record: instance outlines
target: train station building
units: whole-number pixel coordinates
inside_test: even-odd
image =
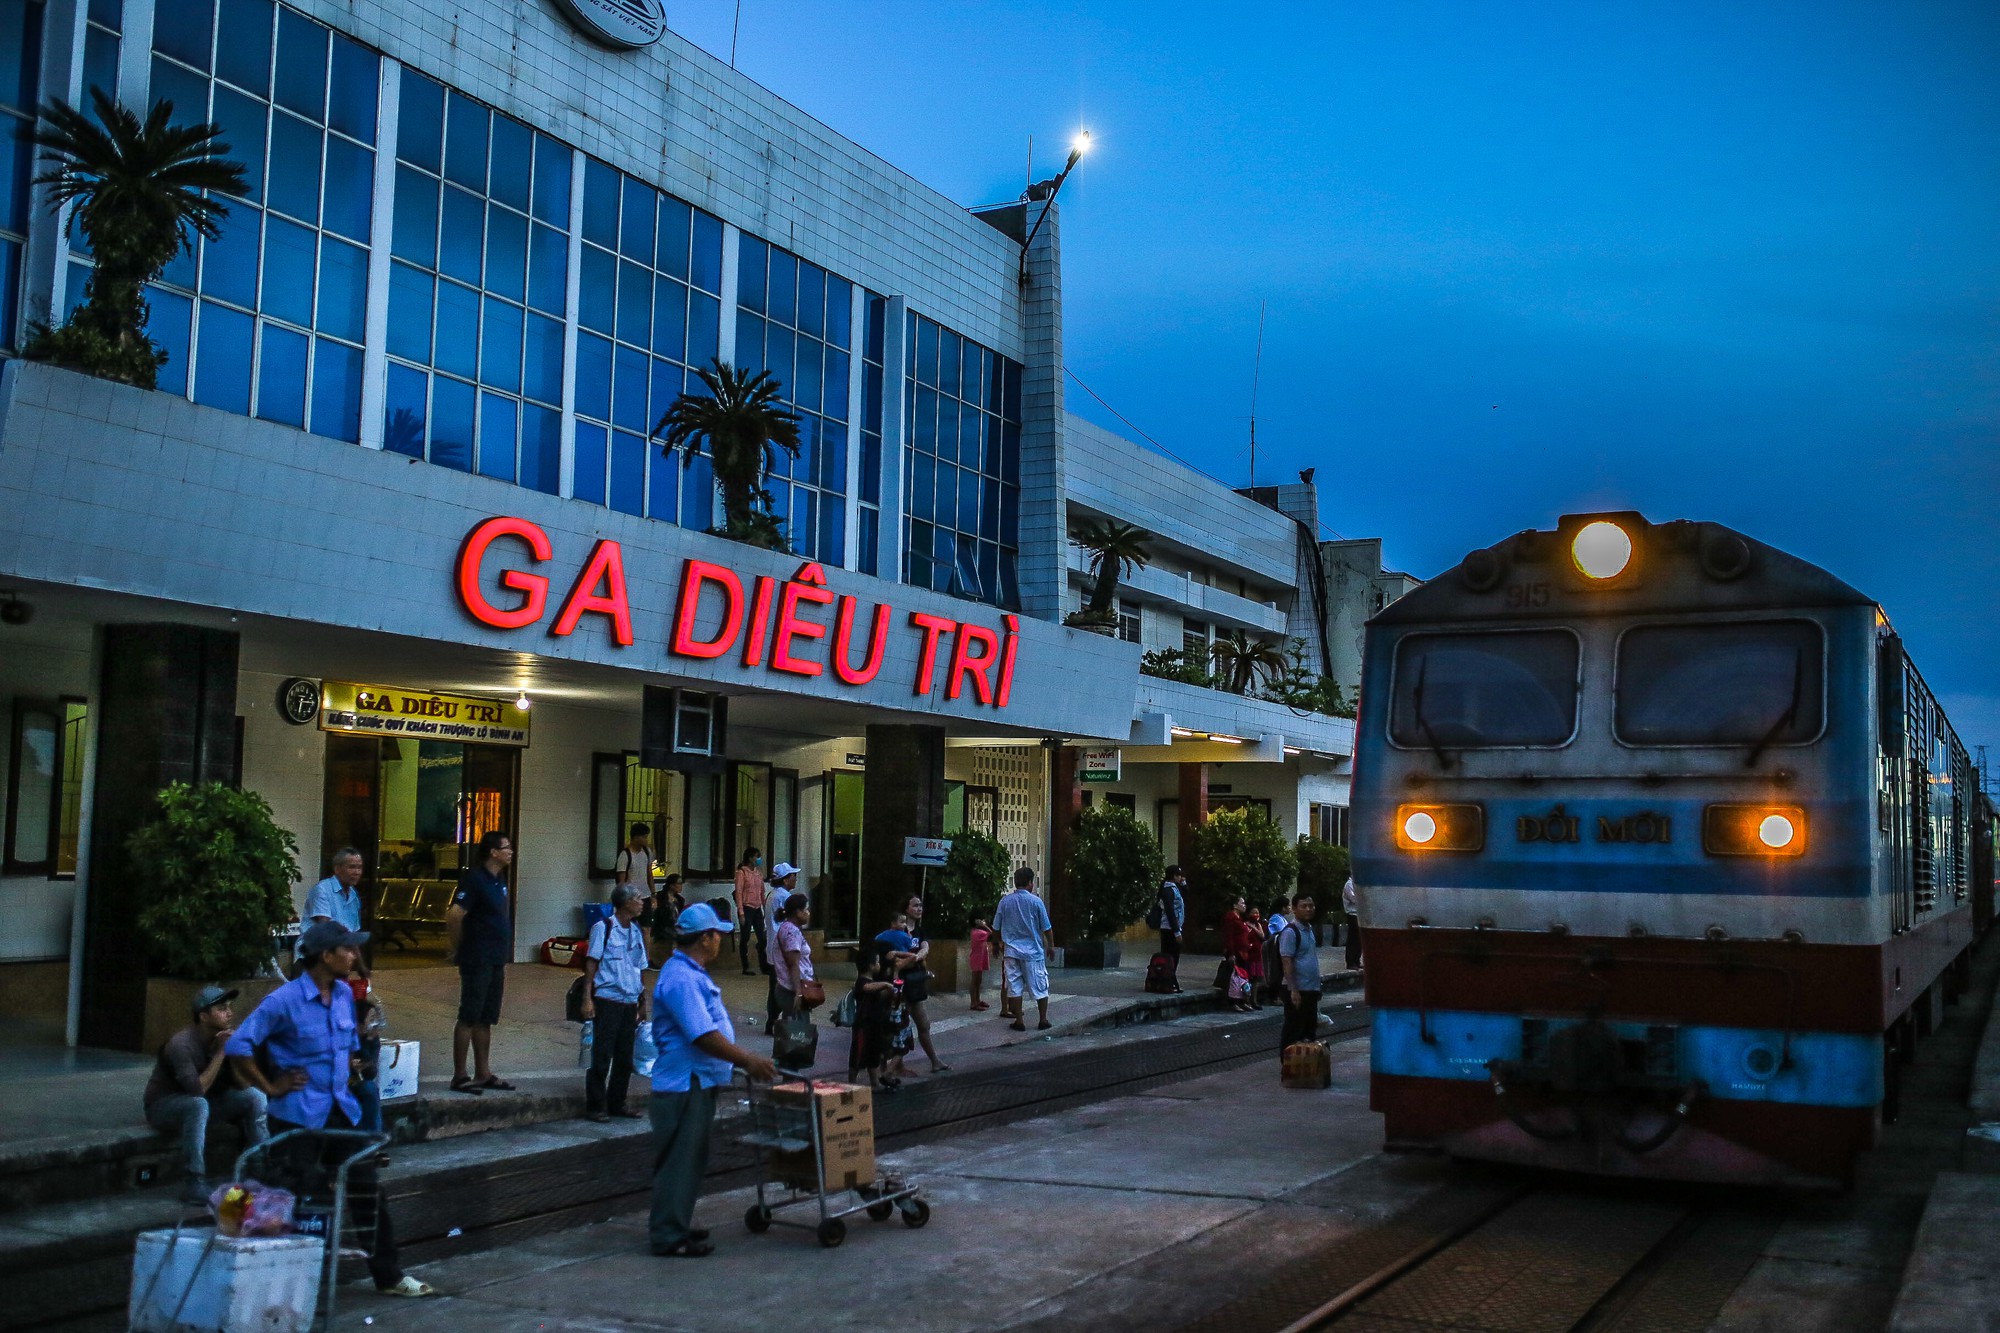
[[[428,0],[24,0],[0,6],[11,189],[0,203],[0,324],[8,349],[79,301],[91,260],[45,210],[21,135],[43,97],[83,101],[90,86],[220,124],[252,190],[150,293],[150,333],[169,353],[153,391],[10,358],[0,379],[0,800],[0,1007],[73,1043],[132,1047],[145,984],[135,917],[147,885],[121,849],[164,782],[224,780],[259,792],[300,842],[300,899],[336,847],[360,847],[378,922],[431,922],[482,832],[512,834],[516,959],[581,926],[631,822],[648,822],[663,865],[698,886],[724,884],[746,845],[800,866],[830,940],[872,931],[904,879],[902,840],[978,827],[1047,875],[1051,829],[1083,803],[1082,752],[1116,750],[1120,776],[1088,790],[1151,823],[1172,859],[1185,830],[1218,806],[1256,805],[1293,834],[1334,833],[1353,734],[1346,720],[1141,671],[1142,656],[1237,632],[1328,656],[1312,486],[1249,497],[1071,416],[1064,399],[1060,210],[1026,199],[972,210],[925,187],[663,28],[655,6],[538,0],[468,7]],[[769,484],[791,554],[724,540],[708,464],[665,457],[649,431],[702,365],[770,369],[801,421],[802,450]],[[1152,562],[1125,587],[1116,635],[1065,627],[1089,579],[1072,525],[1101,516],[1152,532]],[[440,961],[437,937],[413,931],[407,961]]]

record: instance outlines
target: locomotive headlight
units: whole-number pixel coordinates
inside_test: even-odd
[[[1578,530],[1572,542],[1571,556],[1576,568],[1587,577],[1594,580],[1612,579],[1625,572],[1634,554],[1632,537],[1616,523],[1606,520],[1596,520],[1586,524]]]
[[[1780,857],[1803,856],[1807,841],[1807,826],[1804,809],[1794,806],[1731,804],[1707,806],[1704,812],[1703,841],[1705,850],[1713,855]]]
[[[1442,851],[1461,852],[1478,851],[1483,847],[1484,831],[1483,807],[1475,804],[1410,804],[1397,807],[1394,828],[1396,843],[1401,850],[1417,852]]]

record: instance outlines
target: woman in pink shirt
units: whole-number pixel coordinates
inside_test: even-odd
[[[765,882],[761,869],[762,860],[760,848],[747,846],[735,872],[733,897],[737,916],[736,938],[743,975],[748,976],[757,974],[751,965],[752,936],[754,932],[756,957],[762,962],[766,952],[764,909],[765,897]]]

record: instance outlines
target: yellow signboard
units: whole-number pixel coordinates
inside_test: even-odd
[[[501,700],[326,680],[322,684],[318,723],[321,731],[527,747],[530,742],[530,717],[526,710]]]

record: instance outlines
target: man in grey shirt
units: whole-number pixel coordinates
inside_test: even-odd
[[[188,1177],[182,1196],[190,1204],[206,1204],[211,1189],[205,1166],[205,1138],[212,1114],[240,1125],[247,1147],[268,1139],[266,1095],[256,1089],[237,1086],[223,1050],[235,1027],[231,1002],[240,992],[211,984],[201,989],[193,999],[193,1021],[163,1044],[142,1099],[147,1122],[154,1128],[180,1135],[183,1165]]]
[[[1284,1007],[1281,1047],[1313,1038],[1317,1030],[1319,1004],[1323,987],[1317,954],[1318,944],[1314,922],[1316,913],[1314,900],[1302,894],[1294,902],[1292,919],[1279,937],[1278,950],[1283,971]]]

